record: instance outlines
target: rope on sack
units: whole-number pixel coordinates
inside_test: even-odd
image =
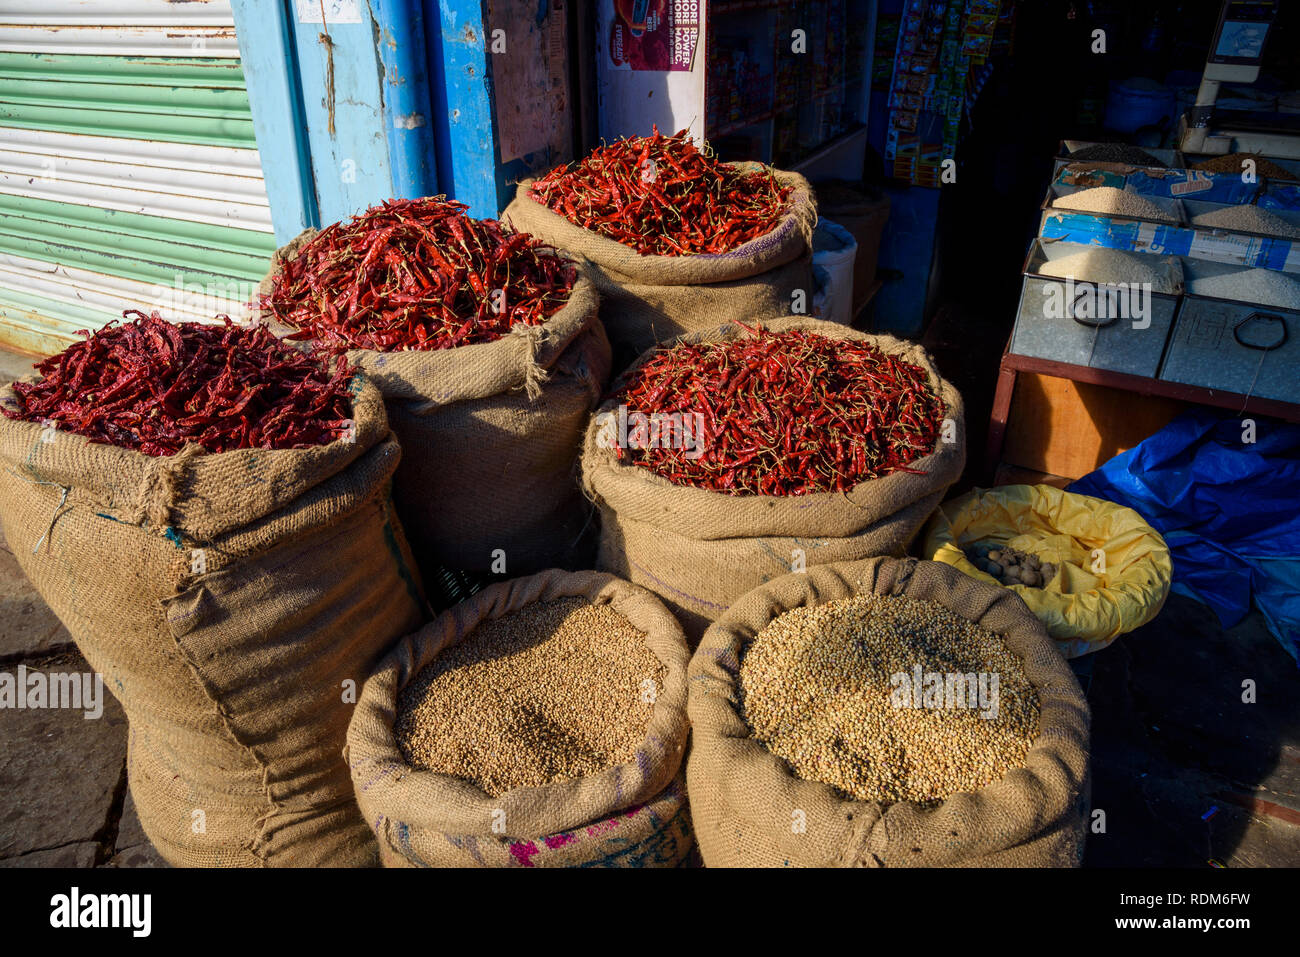
[[[133,515],[133,524],[160,527],[170,524],[171,511],[175,503],[179,481],[192,460],[204,452],[203,448],[196,443],[191,443],[173,456],[153,458],[146,466],[137,497],[137,505]]]
[[[535,401],[542,396],[542,386],[550,380],[550,372],[538,363],[537,359],[545,340],[545,331],[541,325],[534,326],[521,324],[516,326],[512,333],[523,337],[526,352],[524,388],[529,401]]]
[[[64,486],[59,486],[62,490],[61,497],[53,513],[49,524],[46,530],[35,544],[32,550],[32,555],[38,552],[41,545],[45,541],[52,531],[55,523],[60,512],[64,506],[71,491],[70,487]],[[38,483],[41,484],[56,484],[54,483]]]
[[[6,469],[11,475],[29,484],[53,487],[61,489],[61,497],[54,510],[46,530],[37,541],[32,550],[32,554],[36,554],[41,546],[51,534],[55,523],[66,503],[71,491],[71,486],[65,486],[59,483],[28,478],[11,469]]]

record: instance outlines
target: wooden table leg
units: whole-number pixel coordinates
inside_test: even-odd
[[[1000,366],[997,386],[990,421],[984,467],[986,483],[990,487],[994,484],[1002,453],[1006,429],[1018,374],[1016,369],[1010,366],[1004,361]]]

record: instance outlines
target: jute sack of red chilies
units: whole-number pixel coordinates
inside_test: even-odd
[[[350,350],[346,357],[369,377],[384,396],[390,423],[402,447],[402,459],[394,479],[394,501],[427,578],[441,565],[471,571],[516,574],[552,567],[589,564],[580,552],[591,514],[574,476],[583,429],[610,373],[610,347],[597,316],[598,297],[593,283],[581,267],[567,304],[539,326],[518,326],[497,341],[441,350],[390,352]],[[292,259],[315,232],[306,231],[278,252],[258,291],[267,293],[281,262]]]
[[[515,227],[589,262],[601,297],[600,315],[614,349],[616,370],[624,367],[646,349],[686,333],[712,328],[733,320],[753,322],[786,316],[799,307],[794,294],[802,289],[809,312],[814,291],[811,268],[811,240],[817,217],[814,191],[805,178],[794,172],[772,171],[779,184],[793,187],[790,210],[773,230],[726,253],[671,256],[641,254],[630,247],[579,226],[533,199],[529,192],[533,180],[523,180],[502,218]],[[760,169],[760,164],[736,164],[744,168]]]
[[[383,864],[393,867],[678,867],[693,846],[682,768],[689,726],[686,714],[686,669],[689,655],[682,631],[668,610],[649,592],[604,573],[551,571],[494,584],[443,613],[425,628],[401,641],[376,668],[365,684],[348,732],[347,757],[361,809],[378,838]],[[596,603],[607,603],[646,635],[646,644],[667,670],[635,760],[591,775],[561,780],[542,787],[516,788],[494,798],[470,781],[408,766],[394,737],[398,695],[441,651],[460,643],[480,623],[536,603],[577,595]]]
[[[1040,622],[1014,592],[969,578],[943,563],[876,558],[865,561],[822,566],[779,578],[747,594],[708,630],[690,665],[689,711],[694,735],[686,774],[697,838],[706,867],[902,867],[907,866],[1078,867],[1083,853],[1089,795],[1089,708],[1077,681]],[[847,798],[828,784],[796,778],[786,763],[753,738],[744,718],[737,675],[748,645],[777,616],[792,609],[850,597],[861,592],[933,601],[1003,637],[1009,649],[1020,657],[1040,702],[1040,726],[1023,765],[974,793],[957,793],[931,809],[909,801],[889,805]]]
[[[357,687],[393,641],[417,627],[425,616],[420,580],[390,504],[389,483],[400,454],[376,387],[358,380],[353,406],[354,439],[301,450],[240,450],[208,455],[194,445],[171,457],[151,457],[31,423],[0,418],[0,514],[9,546],[32,584],[66,626],[86,658],[123,706],[130,722],[128,780],[144,831],[165,859],[178,866],[374,866],[378,848],[357,807],[341,753]],[[14,399],[7,386],[0,401]]]
[[[602,405],[588,426],[582,460],[583,486],[599,507],[602,527],[596,566],[652,590],[670,606],[693,642],[742,595],[761,584],[801,567],[889,554],[901,555],[961,473],[966,459],[962,396],[939,374],[921,346],[887,336],[875,336],[822,320],[794,317],[764,323],[770,331],[804,330],[832,338],[868,341],[887,354],[898,354],[927,371],[930,388],[942,399],[953,422],[952,442],[940,441],[933,452],[909,465],[922,474],[898,472],[859,484],[846,493],[818,493],[796,496],[734,495],[675,484],[601,446],[602,413],[616,413],[620,400],[615,396]],[[718,341],[749,334],[735,324],[685,337],[685,341]],[[651,356],[648,352],[625,375]]]

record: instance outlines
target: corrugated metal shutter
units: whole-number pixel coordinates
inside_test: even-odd
[[[128,308],[159,309],[169,318],[208,320],[218,313],[241,314],[275,246],[229,0],[8,0],[0,6],[0,344],[40,353],[60,351],[81,329],[98,328]]]

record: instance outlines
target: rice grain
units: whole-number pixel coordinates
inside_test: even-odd
[[[1172,294],[1175,290],[1167,269],[1160,268],[1160,261],[1145,254],[1131,253],[1106,247],[1087,246],[1079,252],[1046,261],[1037,270],[1040,275],[1061,278],[1072,278],[1076,281],[1109,285],[1128,284],[1149,284],[1152,291]]]
[[[1291,309],[1300,309],[1300,283],[1281,272],[1265,269],[1245,269],[1219,275],[1190,280],[1187,292],[1199,295]]]
[[[1108,186],[1100,186],[1081,190],[1055,198],[1052,203],[1053,208],[1118,216],[1127,218],[1176,224],[1177,218],[1167,213],[1163,208],[1140,194]]]
[[[1240,205],[1227,207],[1192,217],[1192,225],[1203,226],[1295,239],[1300,237],[1300,228],[1281,217],[1269,211],[1253,205]]]

